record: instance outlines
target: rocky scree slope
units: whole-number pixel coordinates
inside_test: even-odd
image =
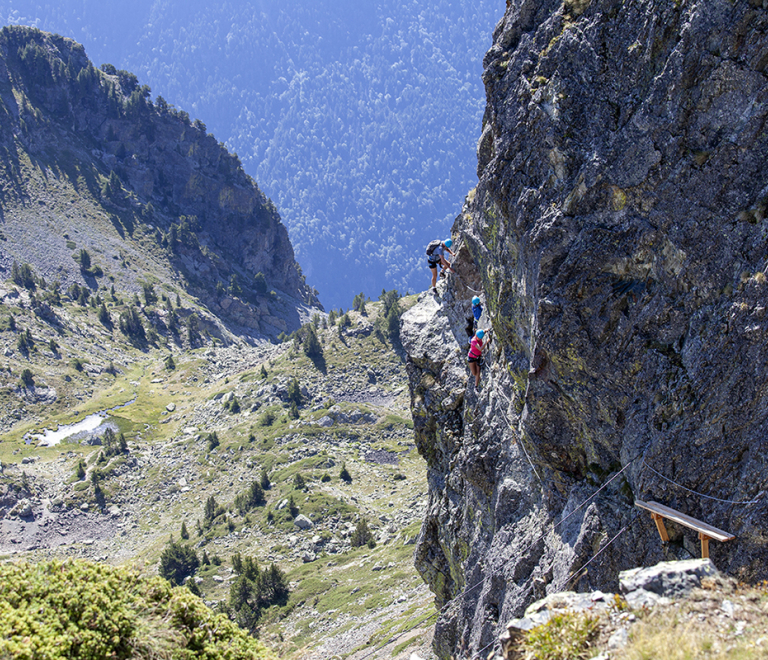
[[[135,75],[108,65],[96,70],[77,42],[31,28],[5,27],[0,32],[0,223],[2,231],[0,266],[8,275],[13,261],[29,263],[49,281],[59,280],[64,290],[74,282],[96,289],[108,279],[120,290],[141,291],[139,279],[160,280],[182,286],[242,333],[274,335],[299,326],[297,308],[317,302],[313,292],[304,282],[286,231],[274,206],[244,172],[236,155],[231,154],[207,131],[204,124],[167,104],[159,95],[152,103],[149,86],[140,85]],[[71,258],[85,248],[98,270],[89,271]]]
[[[649,515],[635,516],[634,498],[658,501],[737,535],[735,542],[710,546],[716,567],[747,582],[766,578],[766,317],[767,116],[768,13],[763,3],[688,2],[510,1],[484,62],[487,105],[478,153],[479,182],[456,221],[458,276],[439,286],[439,297],[426,296],[403,318],[417,445],[429,464],[430,501],[417,548],[417,567],[430,583],[442,612],[435,633],[437,654],[463,656],[492,642],[499,625],[522,612],[532,599],[565,589],[614,588],[619,570],[699,554],[696,534],[673,525],[670,547],[663,549]],[[482,292],[493,334],[480,393],[467,381],[465,319],[473,289]]]
[[[61,356],[89,356],[83,371],[58,366],[70,379],[52,377],[43,331],[16,307],[17,331],[0,331],[0,341],[30,326],[37,345],[22,362],[15,350],[9,360],[16,374],[28,363],[39,385],[31,389],[12,385],[10,376],[0,373],[0,409],[14,407],[0,436],[0,555],[15,562],[68,558],[138,566],[143,573],[154,574],[170,535],[179,540],[183,521],[200,559],[205,551],[214,563],[201,567],[192,578],[210,607],[227,602],[236,577],[231,560],[236,551],[255,558],[265,567],[275,562],[287,573],[291,593],[286,605],[272,609],[259,623],[261,640],[285,658],[372,657],[406,657],[429,636],[434,609],[429,591],[412,566],[413,546],[427,502],[423,462],[416,450],[407,412],[409,401],[401,351],[377,331],[382,304],[368,302],[365,314],[348,311],[348,323],[339,327],[318,316],[316,333],[323,354],[310,360],[296,338],[278,345],[212,342],[198,349],[173,350],[174,366],[170,369],[165,350],[145,353],[79,331],[82,311],[76,303],[64,301],[58,316],[77,319],[59,339]],[[52,447],[39,442],[33,434],[98,410],[109,414],[98,429],[68,437]],[[236,502],[263,473],[270,478],[263,502],[244,508]],[[377,547],[354,547],[352,538],[359,521],[365,518]],[[126,449],[110,452],[105,427],[125,435]],[[101,345],[118,367],[113,374],[97,368]],[[213,496],[223,510],[206,523],[205,513],[208,498]],[[33,397],[54,389],[51,401],[33,403]],[[300,385],[301,399],[294,409],[293,379]],[[387,639],[407,629],[410,635],[385,646]],[[352,481],[340,477],[344,466]],[[400,299],[404,309],[412,300]]]

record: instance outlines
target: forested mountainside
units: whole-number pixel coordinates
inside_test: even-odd
[[[297,258],[326,305],[344,306],[360,290],[372,295],[384,288],[422,290],[429,279],[422,262],[425,244],[445,234],[467,191],[476,184],[475,144],[479,136],[484,96],[480,79],[482,55],[490,45],[490,34],[504,7],[500,0],[464,0],[359,2],[332,0],[293,3],[269,2],[177,3],[142,0],[123,6],[68,0],[35,3],[0,0],[0,22],[32,24],[79,39],[97,64],[108,62],[137,74],[156,93],[203,122],[241,158],[245,168],[275,202],[289,230]]]
[[[192,122],[186,113],[172,109],[161,99],[151,102],[149,90],[131,73],[108,66],[96,69],[77,42],[32,28],[7,27],[0,30],[0,162],[2,187],[0,191],[0,267],[8,278],[14,266],[26,265],[62,292],[77,284],[90,293],[106,290],[131,295],[159,283],[190,295],[238,332],[264,337],[295,329],[300,325],[300,309],[315,302],[314,293],[306,284],[275,206],[200,121]]]
[[[766,301],[768,294],[768,169],[768,13],[765,3],[700,0],[654,2],[512,0],[483,64],[488,103],[478,152],[480,181],[454,225],[457,276],[438,286],[438,296],[426,295],[403,319],[417,445],[430,464],[430,499],[415,558],[442,608],[434,639],[440,658],[476,656],[532,600],[567,589],[615,590],[618,571],[700,553],[696,532],[670,523],[670,543],[663,547],[651,517],[632,506],[636,500],[656,501],[737,536],[733,541],[709,545],[716,567],[748,583],[766,579],[768,372]],[[480,389],[466,375],[466,320],[474,291],[480,291],[488,315],[480,320],[490,338]]]

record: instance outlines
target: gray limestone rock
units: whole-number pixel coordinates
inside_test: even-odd
[[[700,585],[702,577],[714,577],[719,573],[709,558],[680,561],[662,562],[652,567],[644,568],[637,568],[621,572],[619,576],[620,590],[629,604],[633,607],[639,607],[643,605],[650,605],[683,595]]]
[[[762,539],[768,506],[764,490],[765,427],[768,423],[768,349],[765,301],[768,296],[768,168],[767,14],[759,3],[666,0],[653,4],[600,1],[510,0],[483,64],[487,103],[478,155],[479,181],[454,224],[455,272],[403,316],[401,335],[407,358],[416,444],[429,466],[429,502],[415,552],[416,565],[435,593],[441,613],[436,625],[435,651],[441,658],[475,652],[493,641],[501,623],[521,616],[532,599],[565,589],[614,591],[620,570],[691,556],[686,549],[696,533],[669,523],[671,543],[663,549],[650,516],[635,516],[634,499],[655,500],[736,535],[736,541],[709,546],[720,570],[751,581],[768,578],[768,550]],[[491,330],[479,392],[468,377],[465,328],[472,295],[480,295]]]
[[[294,525],[298,527],[303,530],[311,529],[314,525],[311,520],[302,514],[298,514],[293,521]]]
[[[30,501],[27,499],[20,499],[13,507],[9,512],[9,515],[13,516],[17,516],[21,518],[27,518],[33,515],[33,510]]]

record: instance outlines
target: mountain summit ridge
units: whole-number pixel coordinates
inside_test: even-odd
[[[299,308],[318,305],[315,292],[305,283],[286,232],[274,205],[243,170],[238,159],[206,132],[206,125],[171,107],[160,96],[152,103],[149,88],[130,73],[105,65],[102,70],[93,67],[79,43],[32,28],[5,27],[0,33],[0,95],[3,119],[0,137],[4,186],[1,199],[4,242],[0,254],[0,265],[9,273],[13,261],[30,263],[39,274],[66,287],[75,282],[95,288],[101,283],[71,258],[74,250],[88,250],[113,286],[130,291],[141,291],[141,279],[169,280],[188,290],[215,314],[254,336],[273,336],[300,326]]]

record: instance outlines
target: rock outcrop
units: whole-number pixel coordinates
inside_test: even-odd
[[[675,527],[669,547],[663,549],[651,519],[633,508],[634,497],[659,501],[737,535],[735,542],[712,545],[713,562],[722,570],[747,581],[766,578],[766,428],[768,417],[767,279],[768,139],[768,13],[764,2],[664,1],[651,4],[596,0],[510,0],[484,63],[487,106],[478,152],[478,182],[454,226],[457,274],[439,286],[439,297],[427,295],[402,319],[417,443],[429,466],[430,501],[416,550],[416,563],[442,607],[434,645],[439,657],[466,657],[493,642],[499,624],[522,614],[530,601],[561,590],[615,589],[619,571],[671,558],[698,556],[695,534]],[[466,318],[473,292],[482,291],[492,335],[479,393],[466,372]]]

